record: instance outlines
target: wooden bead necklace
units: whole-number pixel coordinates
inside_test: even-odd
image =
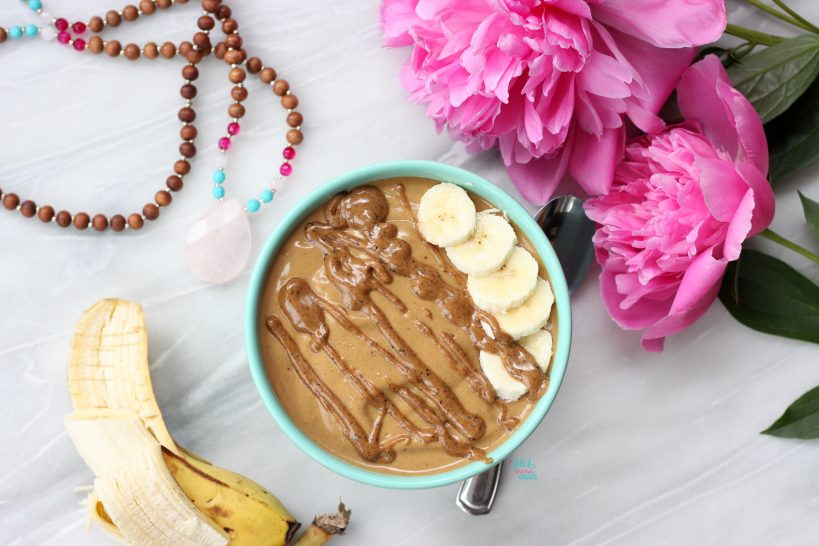
[[[191,42],[182,42],[178,46],[169,41],[160,46],[150,41],[141,47],[131,43],[124,47],[116,40],[104,41],[98,33],[86,40],[80,36],[88,30],[97,33],[125,22],[135,21],[142,15],[151,15],[158,9],[167,9],[175,3],[184,4],[189,0],[142,0],[138,6],[128,5],[120,11],[110,11],[103,17],[94,16],[86,23],[78,22],[69,26],[67,19],[54,18],[43,9],[42,0],[21,0],[32,10],[50,22],[54,28],[35,26],[0,28],[0,44],[7,40],[40,35],[45,40],[56,40],[79,52],[106,53],[111,57],[121,56],[134,61],[142,55],[146,58],[173,58],[177,53],[189,61],[182,71],[184,82],[180,91],[186,105],[177,114],[183,125],[181,131],[180,159],[175,162],[172,175],[166,180],[166,188],[155,193],[154,202],[146,204],[140,214],[106,216],[102,214],[91,216],[83,212],[72,214],[64,210],[57,213],[48,205],[38,207],[32,200],[21,201],[15,193],[0,194],[3,205],[7,210],[18,210],[26,217],[37,216],[42,222],[53,222],[62,227],[73,225],[83,231],[90,225],[97,231],[104,231],[109,227],[115,232],[141,228],[146,220],[157,220],[160,208],[172,204],[171,192],[182,190],[183,179],[190,171],[190,159],[196,155],[193,100],[197,93],[194,83],[200,73],[197,66],[204,56],[212,53],[230,66],[229,78],[234,85],[231,91],[232,104],[227,108],[230,119],[226,135],[218,141],[219,154],[212,193],[220,202],[197,222],[190,233],[202,232],[196,228],[215,209],[233,200],[224,200],[224,171],[228,150],[240,130],[239,121],[245,114],[244,101],[248,94],[244,83],[247,73],[257,75],[264,84],[270,85],[275,95],[280,96],[282,105],[287,111],[287,123],[291,128],[286,135],[288,144],[283,151],[284,160],[270,188],[262,191],[258,199],[251,200],[240,210],[246,222],[246,214],[258,211],[262,204],[270,202],[274,193],[281,188],[283,178],[292,174],[291,160],[296,156],[294,146],[302,142],[302,115],[295,111],[298,101],[285,80],[277,79],[275,69],[266,67],[258,57],[247,58],[238,29],[238,23],[232,16],[231,9],[219,0],[202,0],[203,15],[196,21],[199,29]],[[216,25],[214,18],[220,21],[225,40],[212,47],[209,34]],[[204,275],[187,259],[194,273],[212,283],[229,279]],[[188,248],[192,245],[189,233]],[[186,259],[192,253],[186,250]],[[202,242],[201,237],[192,242]]]

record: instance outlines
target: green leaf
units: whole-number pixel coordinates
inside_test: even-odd
[[[801,201],[807,223],[817,242],[819,242],[819,203],[816,202],[806,197],[800,192],[798,191],[799,196]]]
[[[741,62],[730,67],[728,72],[735,87],[746,96],[755,107],[764,123],[784,112],[808,87],[819,74],[819,36],[807,34],[789,39],[758,52],[744,57]]]
[[[723,281],[719,295],[722,302],[735,319],[752,329],[779,336],[819,343],[819,287],[783,261],[754,250],[743,250],[739,260],[730,264]]]
[[[772,181],[777,182],[785,176],[806,166],[819,157],[819,79],[809,86],[808,90],[783,114],[764,126],[769,145],[770,159],[769,175]]]
[[[761,433],[780,437],[808,439],[819,438],[819,387],[816,387],[803,395],[791,404],[780,418]]]

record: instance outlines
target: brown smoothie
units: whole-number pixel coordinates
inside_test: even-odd
[[[436,181],[418,178],[395,178],[378,181],[335,196],[323,207],[313,212],[286,240],[270,268],[263,292],[258,326],[261,349],[269,380],[281,403],[296,424],[319,446],[347,462],[370,470],[405,475],[443,472],[475,460],[491,462],[486,456],[516,429],[548,387],[548,378],[524,349],[504,333],[491,315],[475,307],[466,290],[466,276],[453,267],[442,250],[424,241],[417,230],[414,215],[421,197]],[[477,356],[481,349],[501,355],[508,372],[528,387],[528,395],[508,404],[495,397],[494,389],[482,372]],[[539,276],[549,281],[547,271],[530,243],[516,227],[519,243],[539,261]],[[470,193],[478,212],[493,205]],[[480,322],[489,324],[494,336],[489,336]],[[547,328],[555,333],[554,312]]]

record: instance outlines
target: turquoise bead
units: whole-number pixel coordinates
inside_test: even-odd
[[[41,0],[29,0],[28,2],[28,6],[31,10],[36,11],[41,9],[42,8],[42,4]]]
[[[23,33],[23,32],[22,28],[18,26],[15,26],[10,28],[8,33],[11,38],[16,39],[22,37]]]
[[[223,170],[219,169],[215,171],[214,172],[212,176],[213,181],[218,184],[222,184],[225,180],[226,176]]]
[[[225,195],[225,191],[224,187],[220,186],[216,186],[212,189],[212,193],[214,197],[218,199],[222,199]]]
[[[273,200],[274,196],[274,192],[270,189],[266,189],[262,191],[260,196],[261,200],[265,203],[269,203]]]
[[[262,204],[257,200],[253,199],[249,201],[248,202],[246,206],[246,207],[249,212],[253,213],[257,212],[260,208]]]
[[[39,29],[36,25],[32,24],[30,24],[26,26],[25,31],[26,35],[30,37],[36,37],[39,33]]]

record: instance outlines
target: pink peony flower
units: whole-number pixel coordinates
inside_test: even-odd
[[[685,121],[656,135],[639,138],[626,145],[625,158],[616,168],[611,193],[586,201],[587,216],[599,224],[594,238],[597,260],[603,268],[600,278],[602,297],[612,318],[624,329],[646,329],[641,342],[646,350],[661,351],[666,336],[679,332],[697,320],[715,300],[728,262],[738,259],[743,241],[768,227],[774,215],[774,195],[767,180],[768,160],[767,143],[760,119],[748,100],[732,87],[726,73],[716,56],[710,56],[686,70],[677,86],[678,102]]]
[[[655,115],[696,53],[695,47],[718,39],[726,25],[724,0],[384,0],[380,11],[386,46],[413,46],[400,78],[412,101],[427,104],[427,113],[441,130],[446,126],[452,136],[465,141],[470,152],[488,149],[497,144],[510,175],[526,199],[543,204],[567,172],[591,194],[604,194],[610,189],[614,167],[622,155],[625,136],[624,115],[645,132],[660,130],[663,124]]]

